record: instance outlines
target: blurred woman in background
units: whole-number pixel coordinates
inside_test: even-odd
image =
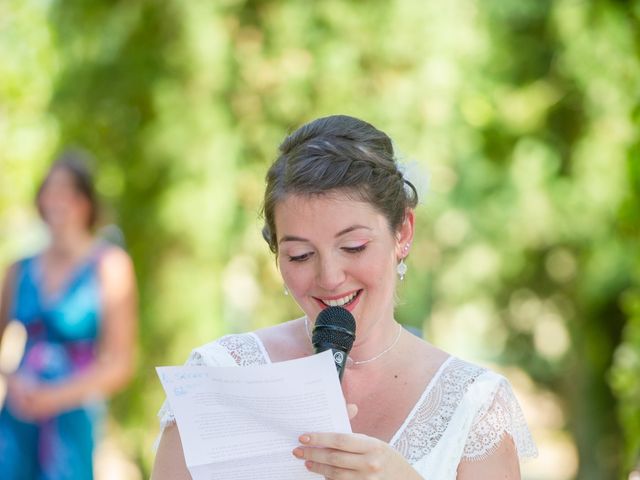
[[[9,267],[4,278],[0,303],[0,341],[9,321],[16,320],[25,326],[27,337],[24,354],[17,371],[7,377],[7,397],[0,414],[0,470],[3,479],[69,479],[80,480],[93,478],[93,452],[104,400],[127,384],[134,370],[135,342],[137,319],[137,295],[132,261],[122,249],[97,239],[93,231],[99,213],[91,175],[82,157],[74,153],[64,153],[52,166],[38,191],[36,201],[38,210],[50,233],[50,244],[39,254],[21,260]]]

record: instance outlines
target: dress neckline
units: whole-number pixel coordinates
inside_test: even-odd
[[[390,445],[395,444],[406,429],[409,423],[415,415],[427,397],[431,392],[446,368],[455,357],[452,355],[447,355],[444,361],[439,365],[434,374],[427,383],[422,393],[417,400],[407,416],[392,436],[388,443]],[[262,341],[258,335],[253,332],[248,332],[249,335],[255,339],[259,348],[265,359],[266,363],[270,364],[273,363]]]
[[[399,439],[402,434],[406,429],[409,423],[415,416],[427,397],[431,392],[439,380],[442,374],[446,368],[453,359],[453,355],[448,355],[442,363],[441,363],[432,377],[427,383],[422,393],[415,403],[413,407],[405,418],[403,422],[396,431],[389,441],[389,445],[394,445]]]
[[[41,305],[48,307],[54,305],[62,299],[73,287],[81,276],[86,270],[88,266],[92,265],[103,245],[101,241],[95,241],[91,246],[88,251],[76,265],[71,268],[69,272],[61,282],[59,286],[52,291],[48,293],[44,280],[43,253],[36,255],[32,265],[33,273],[36,280],[35,285],[37,290]]]

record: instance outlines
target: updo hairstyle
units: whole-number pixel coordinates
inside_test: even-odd
[[[277,253],[277,243],[274,214],[275,206],[289,195],[319,195],[334,191],[343,191],[355,199],[368,203],[387,219],[390,230],[394,233],[398,231],[404,220],[407,209],[416,207],[418,200],[417,192],[413,184],[404,178],[397,165],[391,140],[386,134],[368,123],[353,117],[342,115],[335,115],[317,119],[306,124],[287,136],[279,148],[280,155],[267,172],[263,212],[265,223],[262,233],[272,252]]]

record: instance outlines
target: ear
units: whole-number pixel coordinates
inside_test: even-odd
[[[406,211],[404,220],[396,235],[396,256],[398,260],[407,257],[407,246],[410,245],[413,240],[414,233],[415,215],[414,211],[411,209],[407,209]]]

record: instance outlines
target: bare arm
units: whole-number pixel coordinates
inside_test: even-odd
[[[502,440],[492,452],[487,456],[478,460],[463,460],[458,467],[457,480],[495,479],[506,480],[521,480],[518,457],[512,437],[506,433]]]
[[[2,285],[2,290],[0,294],[0,346],[2,341],[5,330],[10,320],[9,315],[10,306],[13,300],[15,278],[17,269],[17,265],[15,264],[8,268],[5,274]],[[2,374],[1,370],[0,374]]]
[[[170,424],[163,431],[157,452],[152,473],[151,480],[190,480],[192,478],[187,469],[184,457],[182,444],[178,429],[175,424]]]

